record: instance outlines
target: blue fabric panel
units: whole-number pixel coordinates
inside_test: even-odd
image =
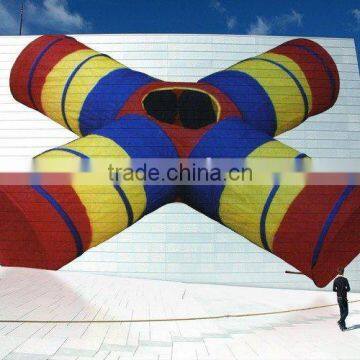
[[[94,131],[93,134],[102,136],[111,139],[127,152],[132,159],[133,169],[143,165],[144,162],[136,159],[149,159],[150,167],[155,167],[162,171],[161,159],[174,159],[174,165],[176,164],[178,156],[176,149],[172,142],[165,132],[153,121],[143,116],[135,115],[127,115],[118,120],[108,124],[103,128]],[[144,213],[148,213],[155,210],[161,206],[173,201],[176,195],[176,184],[156,184],[153,182],[147,181],[144,186],[147,198],[147,207]]]
[[[237,117],[234,117],[225,119],[214,126],[203,136],[191,153],[189,157],[198,158],[205,158],[209,157],[216,158],[231,158],[236,159],[241,158],[245,158],[254,150],[265,143],[272,140],[272,137],[253,128],[241,119]]]
[[[104,127],[94,131],[91,133],[111,139],[126,151],[131,158],[177,158],[177,152],[172,142],[165,132],[153,121],[145,116],[137,115],[127,115],[115,121],[108,124]]]
[[[239,71],[231,70],[227,70],[225,71],[217,72],[200,80],[200,82],[205,82],[214,86],[220,90],[232,100],[242,114],[245,122],[257,129],[265,132],[270,135],[274,135],[277,127],[276,114],[270,98],[263,88],[254,78],[247,74]]]
[[[91,91],[84,102],[79,118],[80,130],[83,135],[86,135],[90,133],[94,130],[102,127],[107,123],[115,119],[118,113],[128,99],[138,88],[157,80],[145,74],[125,68],[121,68],[111,72],[102,78]]]
[[[190,158],[199,158],[204,159],[204,166],[206,166],[206,158],[212,158],[213,163],[212,166],[220,169],[223,177],[228,171],[234,167],[241,169],[244,164],[243,160],[254,150],[265,143],[272,140],[270,136],[262,132],[257,131],[245,123],[239,118],[228,118],[218,123],[204,135],[190,155]],[[188,204],[212,218],[220,222],[218,211],[219,203],[221,195],[224,189],[224,184],[200,185],[201,184],[184,187],[184,199]],[[216,161],[216,158],[221,158],[221,161]]]

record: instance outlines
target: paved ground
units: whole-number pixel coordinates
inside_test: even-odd
[[[352,304],[349,326],[359,324],[358,328],[342,333],[336,327],[337,307],[333,307],[283,314],[252,317],[181,321],[152,322],[148,319],[164,319],[215,316],[219,315],[275,311],[334,303],[334,294],[328,292],[265,289],[209,285],[202,285],[131,279],[77,273],[1,268],[0,273],[0,320],[146,320],[139,322],[61,324],[33,323],[0,323],[0,359],[62,359],[66,360],[103,359],[182,359],[186,360],[199,359],[215,360],[238,359],[359,359],[360,355],[360,302]],[[360,299],[360,294],[351,294],[350,300]]]

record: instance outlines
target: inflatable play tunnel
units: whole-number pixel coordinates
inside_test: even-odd
[[[41,171],[47,173],[52,159],[66,164],[66,159],[78,160],[83,172],[96,179],[99,175],[97,169],[91,168],[92,161],[105,164],[108,157],[131,164],[142,158],[161,163],[164,158],[184,165],[192,159],[207,162],[220,161],[223,178],[219,183],[200,184],[195,181],[167,184],[150,184],[145,181],[125,184],[101,180],[101,184],[84,185],[74,180],[70,184],[53,186],[36,182],[25,186],[0,186],[0,204],[3,215],[0,219],[0,262],[4,265],[57,269],[79,256],[89,248],[105,241],[147,214],[170,202],[181,201],[228,227],[264,249],[271,252],[307,275],[319,286],[324,286],[334,277],[338,266],[345,266],[360,252],[360,195],[357,180],[351,177],[342,182],[332,181],[332,175],[306,173],[306,165],[312,161],[308,157],[273,138],[300,125],[309,117],[325,111],[334,105],[338,96],[340,83],[336,64],[324,48],[309,39],[294,39],[264,53],[242,61],[193,83],[179,83],[165,82],[129,68],[106,55],[91,49],[73,38],[62,35],[46,35],[38,38],[27,46],[18,57],[11,72],[10,85],[13,96],[21,103],[42,113],[80,136],[78,140],[39,155],[35,160]],[[233,180],[230,166],[237,162],[251,163],[257,159],[263,160],[262,167],[254,169],[254,180]],[[293,163],[293,170],[271,170],[275,160],[284,159]],[[62,172],[69,170],[66,165],[59,165],[57,171]]]
[[[337,273],[337,267],[347,265],[360,253],[360,188],[357,184],[360,177],[344,174],[309,173],[305,171],[312,166],[310,158],[264,133],[254,129],[234,118],[219,123],[206,133],[190,155],[190,159],[199,159],[201,166],[206,167],[210,158],[214,167],[221,168],[225,181],[219,185],[189,184],[184,189],[184,201],[195,209],[228,227],[260,247],[271,252],[313,279],[317,286],[325,286]],[[226,147],[222,142],[226,136]],[[242,169],[248,169],[243,174]]]

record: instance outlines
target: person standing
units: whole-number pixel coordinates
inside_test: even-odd
[[[341,330],[344,331],[347,329],[346,324],[346,319],[348,315],[348,305],[347,294],[350,290],[350,286],[348,280],[343,276],[344,274],[344,268],[340,267],[339,269],[338,267],[338,274],[334,281],[333,286],[333,291],[338,293],[337,294],[337,300],[339,305],[340,313],[340,319],[338,322],[338,324]]]

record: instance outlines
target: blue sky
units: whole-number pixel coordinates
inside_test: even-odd
[[[98,0],[25,0],[24,33],[29,34],[56,33],[201,33],[252,34],[310,36],[348,37],[355,38],[359,55],[360,25],[360,1],[350,0],[338,0],[274,1],[256,0],[248,1],[232,0]],[[0,34],[18,34],[18,19],[21,0],[0,0]]]

